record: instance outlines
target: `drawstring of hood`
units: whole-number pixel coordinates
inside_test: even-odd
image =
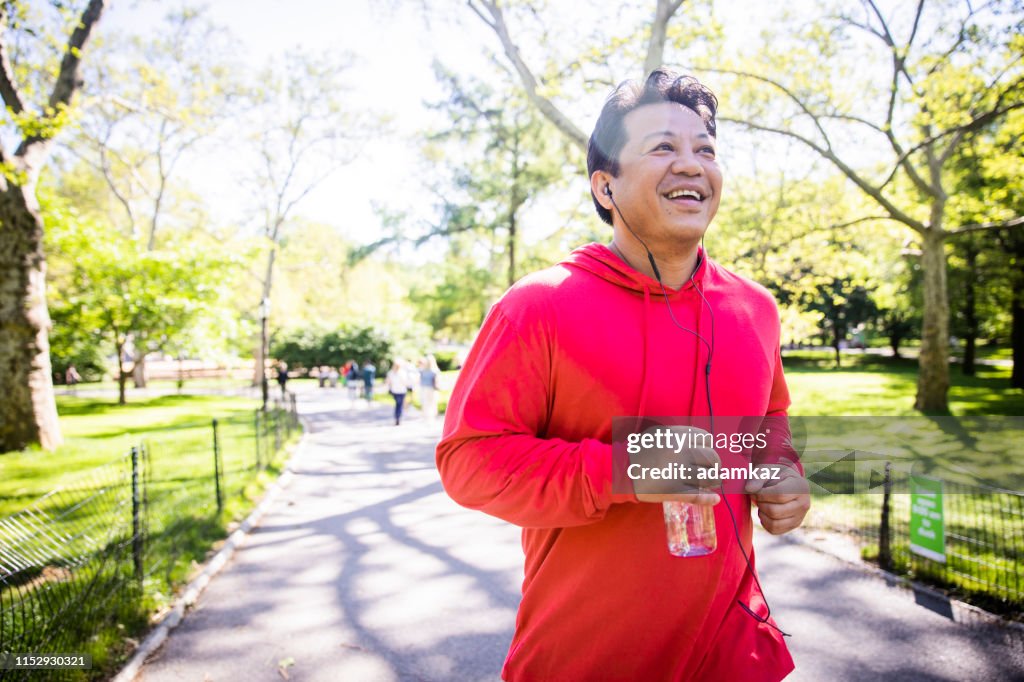
[[[650,304],[650,287],[643,285],[644,303],[642,315],[643,341],[642,376],[640,392],[640,399],[637,414],[638,419],[642,419],[646,407],[649,379],[649,374],[648,360],[650,356],[650,351],[649,347],[651,336],[649,328],[650,318],[649,312]]]

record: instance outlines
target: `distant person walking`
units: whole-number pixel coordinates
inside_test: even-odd
[[[354,404],[357,398],[358,390],[358,383],[361,377],[358,364],[355,360],[351,360],[346,364],[345,373],[345,378],[348,391],[349,403]]]
[[[436,422],[437,412],[437,397],[436,393],[440,371],[434,355],[428,355],[420,361],[419,377],[420,381],[420,398],[423,412],[428,422]]]
[[[281,362],[278,367],[277,374],[277,381],[280,387],[282,399],[286,397],[287,390],[286,385],[289,379],[287,363]]]
[[[72,364],[67,367],[65,374],[65,384],[69,387],[71,395],[76,395],[76,385],[82,381],[81,377],[73,364]]]
[[[363,365],[362,370],[362,375],[364,386],[364,397],[368,402],[372,402],[376,368],[368,359]]]
[[[404,364],[402,360],[396,359],[386,376],[386,386],[395,403],[394,416],[396,426],[400,424],[405,399],[406,395],[409,390],[409,378],[405,370]]]

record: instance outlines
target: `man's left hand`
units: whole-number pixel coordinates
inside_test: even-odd
[[[758,515],[762,525],[768,532],[777,535],[785,533],[800,526],[810,507],[809,487],[805,478],[797,471],[789,466],[778,465],[781,471],[778,480],[748,480],[745,486],[745,492],[751,494],[753,502],[758,508]]]

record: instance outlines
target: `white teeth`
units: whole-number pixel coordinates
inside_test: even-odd
[[[672,199],[680,197],[687,197],[692,198],[699,201],[702,200],[701,194],[693,190],[677,190],[668,194],[666,198]]]

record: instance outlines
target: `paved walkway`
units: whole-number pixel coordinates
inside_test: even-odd
[[[231,563],[212,582],[198,604],[136,678],[150,682],[173,680],[302,680],[387,682],[393,680],[496,680],[512,632],[522,570],[518,531],[499,520],[458,507],[445,496],[433,465],[433,449],[441,424],[427,424],[415,415],[396,428],[386,407],[350,409],[342,391],[312,390],[299,395],[299,408],[311,429],[295,467],[296,476]],[[1020,641],[1003,628],[962,626],[915,604],[913,595],[826,555],[761,533],[757,539],[765,588],[781,626],[793,634],[790,645],[798,665],[793,680],[1024,680],[1024,658]]]

